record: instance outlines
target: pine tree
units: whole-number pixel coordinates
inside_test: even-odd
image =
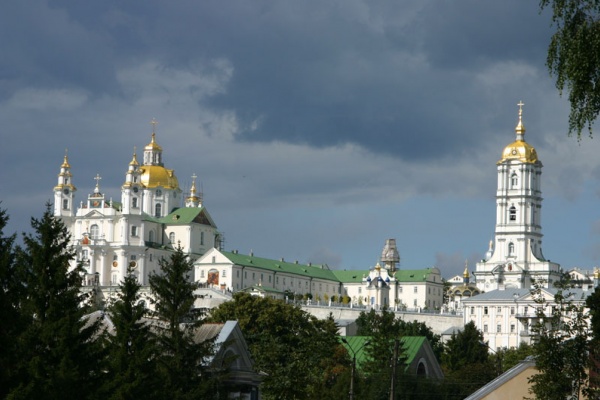
[[[4,398],[8,392],[12,385],[13,381],[12,375],[17,362],[16,353],[17,338],[22,328],[22,320],[18,311],[21,288],[15,269],[15,259],[14,246],[16,235],[4,237],[4,230],[9,218],[5,210],[0,210],[0,322],[0,365],[0,398]]]
[[[195,340],[194,335],[202,321],[193,309],[196,296],[194,292],[199,284],[192,282],[191,275],[193,266],[179,247],[171,256],[169,260],[164,259],[160,260],[161,274],[151,274],[149,281],[152,294],[152,301],[155,307],[154,317],[158,319],[156,326],[158,347],[160,354],[158,358],[162,389],[168,398],[175,399],[207,398],[207,387],[212,384],[206,369],[206,362],[212,351],[212,341],[206,341],[199,343]]]
[[[120,284],[116,302],[109,307],[108,314],[113,324],[114,332],[106,332],[104,336],[109,354],[108,372],[111,377],[106,384],[105,391],[110,399],[150,399],[157,398],[157,385],[161,384],[156,379],[157,367],[156,369],[157,348],[149,323],[145,318],[148,310],[141,298],[140,290],[141,286],[132,272],[132,268],[128,267],[128,274]]]
[[[93,398],[102,378],[102,354],[97,340],[98,324],[85,318],[84,297],[81,293],[82,266],[70,270],[69,263],[75,256],[69,246],[69,236],[63,223],[52,215],[49,203],[41,219],[32,219],[33,234],[24,235],[24,248],[17,249],[17,267],[23,281],[25,292],[21,300],[20,313],[27,323],[19,338],[17,353],[19,364],[15,367],[14,387],[8,395],[8,399],[33,398],[79,399]]]

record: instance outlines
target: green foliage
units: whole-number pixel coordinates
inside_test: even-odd
[[[69,271],[69,263],[74,256],[68,245],[69,237],[66,229],[62,222],[51,214],[49,204],[41,219],[32,219],[32,228],[36,234],[24,236],[24,248],[17,249],[17,266],[24,292],[20,299],[19,312],[27,324],[19,336],[16,356],[20,358],[13,377],[13,388],[8,395],[8,399],[33,398],[79,399],[94,392],[101,382],[103,366],[101,346],[93,339],[97,336],[98,324],[84,318],[85,310],[79,306],[84,299],[81,293],[82,270],[80,266]]]
[[[556,292],[551,307],[548,303],[540,284],[536,283],[533,292],[537,305],[537,314],[538,322],[534,325],[533,330],[537,336],[537,341],[534,346],[534,351],[536,358],[536,367],[540,372],[529,379],[532,384],[530,391],[539,399],[546,400],[570,398],[577,395],[588,386],[588,376],[586,370],[588,363],[588,330],[586,313],[582,302],[576,301],[571,291],[572,285],[568,274],[564,274],[561,280],[555,284]]]
[[[449,392],[458,398],[463,398],[494,378],[499,372],[493,360],[489,357],[487,344],[483,341],[483,334],[476,327],[472,321],[465,325],[463,331],[452,335],[446,344],[444,353],[442,356],[443,366],[446,376],[446,380],[452,383],[452,386],[448,388]]]
[[[5,210],[0,210],[0,322],[0,366],[0,398],[4,398],[8,392],[13,382],[13,372],[18,362],[16,355],[17,347],[17,337],[23,328],[23,320],[18,312],[20,293],[22,292],[22,288],[17,278],[15,267],[15,251],[14,246],[16,235],[4,237],[4,230],[9,218]]]
[[[158,365],[164,398],[180,399],[205,398],[207,389],[211,384],[203,363],[212,351],[212,342],[208,341],[197,343],[194,338],[194,332],[201,325],[202,321],[193,311],[194,302],[196,298],[194,291],[199,285],[191,280],[193,266],[179,247],[171,256],[169,260],[163,259],[159,262],[161,269],[161,274],[150,274],[149,281],[155,307],[154,316],[165,325],[157,325],[158,334],[157,341],[159,352]]]
[[[562,95],[565,86],[569,93],[569,99],[571,106],[569,121],[569,134],[575,133],[579,139],[583,130],[587,128],[591,137],[592,133],[592,125],[600,111],[600,2],[593,0],[540,0],[541,9],[551,7],[553,15],[552,20],[556,30],[551,39],[547,57],[547,66],[556,79],[556,86]]]
[[[156,343],[149,326],[143,319],[146,315],[147,311],[145,304],[141,302],[140,285],[132,273],[132,268],[128,267],[128,274],[121,283],[117,301],[109,308],[108,313],[114,325],[114,335],[106,332],[104,336],[109,353],[107,371],[111,379],[107,380],[105,391],[110,399],[122,399],[157,398],[158,386],[156,360],[159,353]]]
[[[534,355],[534,351],[533,346],[526,343],[521,343],[518,348],[514,349],[503,349],[498,351],[498,356],[501,361],[502,373],[510,369],[518,364],[529,356]]]
[[[224,303],[211,311],[210,321],[223,322],[229,320],[237,320],[256,363],[255,368],[266,373],[262,386],[264,399],[294,399],[317,398],[324,389],[336,384],[339,376],[344,373],[343,362],[336,354],[340,345],[337,341],[337,327],[331,318],[320,320],[291,304],[267,298],[261,298],[244,293],[236,293],[232,301]]]

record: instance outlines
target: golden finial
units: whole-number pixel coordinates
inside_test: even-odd
[[[595,279],[599,279],[600,277],[600,271],[598,267],[595,267],[594,270],[594,277]]]
[[[132,159],[129,165],[135,166],[139,165],[138,160],[137,162],[136,147],[135,145],[134,148]]]
[[[152,133],[155,134],[155,130],[156,126],[158,123],[155,118],[153,118],[150,123],[151,124],[153,128],[152,129]]]
[[[65,153],[63,161],[63,164],[60,166],[63,168],[70,168],[70,166],[68,160],[68,148],[65,148]]]
[[[463,277],[466,278],[470,277],[469,276],[468,265],[468,260],[465,260],[465,268],[463,273]]]
[[[517,104],[519,107],[519,120],[515,130],[518,135],[523,135],[525,132],[525,128],[522,122],[522,115],[523,111],[522,108],[525,104],[521,101]],[[518,140],[523,140],[522,137]]]

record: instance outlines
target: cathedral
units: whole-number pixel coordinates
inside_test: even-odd
[[[505,147],[497,164],[496,221],[494,240],[490,241],[489,248],[484,259],[477,263],[474,275],[476,279],[475,284],[480,291],[485,292],[496,289],[523,288],[530,288],[535,280],[543,283],[544,287],[551,287],[553,282],[560,278],[560,265],[544,258],[542,247],[541,209],[542,205],[541,182],[542,164],[535,149],[525,141],[525,128],[522,121],[522,108],[524,104],[520,101],[518,121],[516,128],[516,140]]]
[[[165,167],[162,148],[157,142],[154,127],[150,142],[144,147],[142,163],[138,162],[135,150],[129,163],[124,162],[124,179],[121,189],[121,201],[114,201],[102,192],[100,183],[101,177],[97,174],[95,188],[84,201],[76,202],[75,195],[77,190],[74,184],[73,173],[66,153],[61,166],[57,184],[54,188],[54,215],[62,219],[70,234],[72,247],[77,252],[73,264],[81,263],[86,271],[84,285],[100,287],[105,290],[119,284],[130,270],[142,285],[148,285],[149,274],[159,271],[159,260],[169,257],[173,250],[179,247],[194,260],[210,249],[221,245],[221,236],[210,215],[202,203],[202,196],[197,191],[194,175],[190,191],[183,194],[174,171]]]

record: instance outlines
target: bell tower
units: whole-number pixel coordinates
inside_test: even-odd
[[[63,162],[60,169],[60,173],[58,175],[58,182],[54,189],[54,216],[71,217],[75,215],[74,195],[77,189],[72,183],[72,175],[70,171],[71,167],[68,161],[67,151],[65,151]]]
[[[518,122],[515,130],[516,140],[504,148],[501,159],[497,163],[496,223],[494,239],[484,260],[477,263],[475,275],[477,287],[483,291],[508,288],[530,288],[534,279],[545,281],[544,285],[548,287],[560,276],[559,265],[546,260],[542,252],[542,238],[541,215],[542,201],[541,184],[542,164],[537,155],[536,149],[525,141],[525,129],[522,119],[524,103],[519,102]]]

